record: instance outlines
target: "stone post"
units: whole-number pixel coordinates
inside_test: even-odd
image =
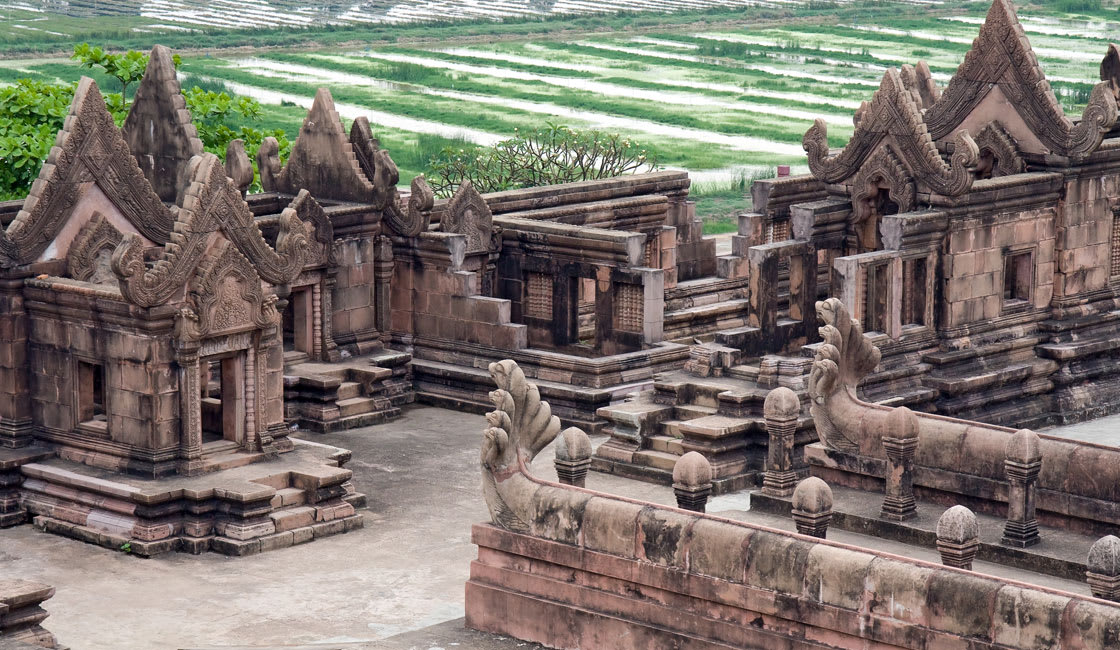
[[[1022,429],[1012,435],[1006,446],[1005,471],[1009,482],[1008,499],[1008,517],[1001,542],[1006,545],[1023,548],[1036,544],[1040,541],[1036,516],[1037,481],[1042,464],[1039,436],[1030,430]]]
[[[887,428],[883,435],[882,441],[888,460],[888,473],[885,480],[885,498],[882,506],[880,518],[900,522],[916,517],[916,502],[913,490],[913,477],[914,457],[918,444],[918,424],[916,416],[906,407],[899,407],[892,410],[887,419]]]
[[[768,455],[762,490],[764,494],[782,497],[791,495],[797,482],[797,474],[793,468],[794,440],[800,408],[800,401],[793,391],[785,387],[779,387],[769,392],[764,403],[765,426],[769,435]]]
[[[712,470],[709,462],[701,453],[694,451],[690,451],[679,458],[675,464],[673,472],[673,487],[677,502],[679,508],[699,512],[705,512],[707,501],[712,489]]]
[[[936,528],[936,545],[944,565],[972,571],[972,565],[979,548],[979,529],[977,519],[972,511],[962,505],[956,505],[945,511],[939,519]]]
[[[579,428],[571,427],[566,429],[558,436],[554,462],[559,482],[565,484],[584,488],[587,473],[590,466],[592,453],[591,442],[587,434]]]
[[[798,533],[824,539],[832,516],[833,496],[831,489],[821,478],[811,476],[801,481],[794,490],[792,500],[792,514]]]
[[[1120,603],[1120,539],[1112,535],[1108,535],[1095,542],[1090,549],[1088,556],[1086,577],[1092,593],[1095,597]]]

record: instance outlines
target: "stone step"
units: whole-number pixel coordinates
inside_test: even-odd
[[[341,417],[345,418],[348,417],[373,412],[376,408],[376,400],[365,397],[354,397],[356,398],[342,399],[337,402],[340,412]]]
[[[748,381],[757,381],[760,371],[757,364],[751,365],[745,364],[731,367],[725,371],[725,375],[731,377]]]
[[[701,437],[713,439],[720,439],[743,434],[753,426],[753,420],[716,415],[712,415],[687,421],[680,424],[681,433],[690,437]]]
[[[681,438],[679,427],[681,420],[674,419],[661,422],[661,433],[663,435],[675,438]]]
[[[293,350],[286,350],[284,353],[284,365],[295,365],[309,361],[309,355],[305,352]]]
[[[633,456],[633,463],[671,472],[680,456],[676,454],[648,449],[635,452]]]
[[[668,436],[650,436],[647,440],[650,450],[661,452],[670,453],[678,456],[684,454],[680,438]]]
[[[677,405],[675,408],[675,414],[677,419],[682,421],[714,415],[717,411],[717,407],[692,405]]]
[[[310,526],[315,522],[315,508],[307,506],[298,506],[283,509],[270,513],[269,516],[273,523],[277,532],[282,532]]]
[[[364,396],[363,395],[362,386],[359,382],[343,381],[338,388],[338,400],[345,400]]]
[[[306,497],[303,490],[296,488],[284,488],[278,489],[272,501],[272,506],[277,509],[282,508],[302,505],[305,503]]]

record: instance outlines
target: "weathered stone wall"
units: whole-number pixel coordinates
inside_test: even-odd
[[[1102,176],[1089,175],[1072,177],[1065,183],[1065,197],[1056,220],[1055,231],[1058,252],[1054,295],[1060,301],[1102,289],[1107,285],[1110,277],[1111,240],[1114,207],[1120,202],[1120,175],[1109,174]]]
[[[333,293],[333,332],[336,343],[341,347],[349,346],[357,352],[367,352],[380,347],[380,337],[376,321],[378,298],[375,281],[379,258],[376,237],[352,236],[336,240],[335,251],[339,269]]]

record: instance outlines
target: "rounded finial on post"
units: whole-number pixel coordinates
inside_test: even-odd
[[[673,487],[677,502],[679,508],[699,512],[705,512],[707,501],[712,489],[712,469],[708,460],[701,453],[694,451],[690,451],[681,456],[675,463],[673,473]]]
[[[899,440],[917,439],[918,435],[918,421],[916,416],[911,410],[904,406],[892,408],[887,417],[886,429],[883,434],[883,438],[891,438]]]
[[[1092,545],[1088,554],[1086,575],[1092,594],[1096,597],[1120,603],[1120,538],[1112,535],[1108,535],[1100,539]]]
[[[965,506],[957,505],[945,511],[938,520],[936,531],[936,544],[944,565],[971,571],[973,562],[979,548],[979,526],[975,514]]]
[[[799,533],[825,539],[832,514],[833,496],[831,489],[821,478],[811,476],[801,481],[795,489],[792,498],[792,515]]]
[[[577,427],[570,427],[560,433],[557,438],[554,462],[559,482],[579,487],[584,487],[587,473],[591,463],[592,448],[590,439],[586,433]]]
[[[795,392],[786,387],[779,387],[770,391],[764,401],[764,417],[768,420],[779,420],[783,421],[797,418],[801,409],[800,401]]]
[[[1036,433],[1028,429],[1019,429],[1008,440],[1005,450],[1006,460],[1023,465],[1030,465],[1041,462],[1040,439]]]

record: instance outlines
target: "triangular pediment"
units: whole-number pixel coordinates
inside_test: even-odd
[[[818,119],[802,140],[807,153],[810,170],[816,178],[827,183],[840,183],[855,176],[883,145],[888,145],[897,157],[910,171],[916,182],[940,194],[955,196],[968,191],[973,179],[969,169],[977,162],[978,150],[966,131],[957,133],[955,150],[950,163],[946,164],[939,154],[935,143],[926,129],[915,94],[904,84],[899,70],[891,68],[884,75],[879,89],[862,109],[853,135],[846,148],[833,155],[828,146],[826,124]]]
[[[228,241],[246,258],[263,280],[276,285],[289,283],[297,277],[311,252],[307,227],[300,220],[295,210],[285,210],[280,219],[280,228],[275,249],[265,240],[237,186],[226,174],[223,164],[214,154],[205,153],[192,159],[186,169],[190,181],[184,189],[170,241],[150,267],[145,264],[142,243],[134,236],[126,235],[113,256],[113,268],[119,279],[122,294],[136,304],[147,307],[165,303],[174,297],[183,295],[184,286],[196,272],[199,265],[221,242]]]
[[[91,79],[83,77],[79,83],[66,121],[21,210],[0,238],[0,249],[11,264],[27,264],[39,259],[67,222],[91,185],[96,185],[115,210],[146,238],[155,242],[168,241],[173,217],[141,172],[114,122],[96,85]]]
[[[192,122],[181,90],[170,49],[157,44],[151,52],[145,73],[138,87],[128,115],[121,129],[124,138],[144,175],[162,201],[170,203],[176,201],[177,185],[182,170],[192,157],[203,152],[203,145]]]
[[[966,124],[988,119],[983,114],[983,105],[989,94],[998,89],[1034,135],[1050,152],[1062,155],[1086,155],[1095,150],[1117,119],[1116,101],[1107,82],[1098,84],[1094,89],[1081,121],[1076,124],[1066,116],[1049,84],[1018,18],[1011,0],[995,0],[969,52],[937,102],[924,114],[928,129],[934,140],[946,138]]]

